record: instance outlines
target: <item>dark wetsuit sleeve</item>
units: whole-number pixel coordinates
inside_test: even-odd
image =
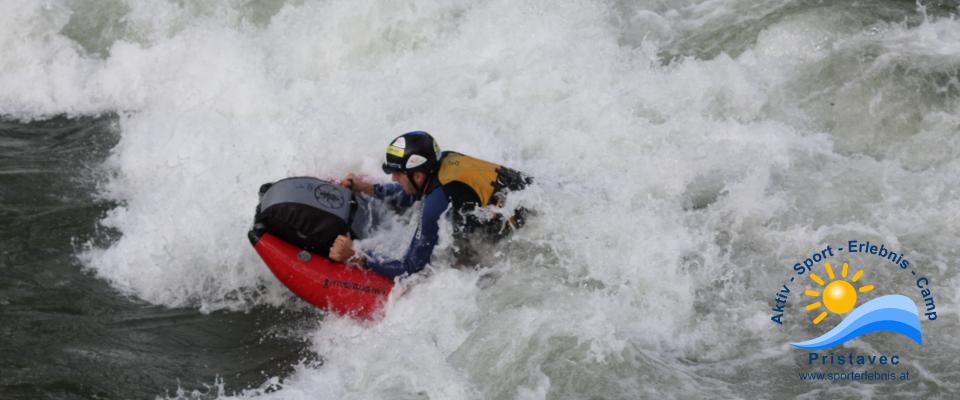
[[[433,250],[438,240],[439,220],[443,212],[447,209],[449,202],[442,189],[436,189],[427,196],[424,202],[417,231],[403,259],[399,260],[380,260],[374,255],[367,262],[368,268],[387,277],[392,278],[406,274],[413,274],[423,269],[430,260]]]
[[[386,184],[377,184],[373,185],[375,198],[383,200],[394,209],[401,210],[408,208],[413,205],[416,199],[412,196],[404,192],[401,185],[398,183],[390,183]]]

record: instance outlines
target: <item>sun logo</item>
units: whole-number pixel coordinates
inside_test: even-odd
[[[874,285],[866,285],[855,289],[852,283],[856,283],[864,273],[863,269],[858,270],[848,282],[844,279],[848,274],[848,263],[843,263],[840,280],[836,278],[830,263],[825,263],[825,269],[830,281],[822,291],[807,290],[803,293],[808,296],[820,299],[820,300],[806,306],[807,311],[817,310],[824,305],[828,311],[838,315],[849,313],[856,305],[857,299],[857,292],[864,293],[874,290]],[[825,281],[816,274],[811,273],[809,277],[821,287],[825,286]],[[829,315],[827,311],[822,311],[812,322],[816,325]]]

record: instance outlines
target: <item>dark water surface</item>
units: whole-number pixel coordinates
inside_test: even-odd
[[[0,223],[0,399],[211,398],[286,379],[268,399],[702,399],[960,398],[958,293],[960,249],[960,28],[955,1],[701,0],[685,1],[431,2],[230,1],[23,0],[0,3]],[[479,271],[459,270],[444,256],[374,325],[321,318],[292,299],[279,308],[254,305],[294,297],[272,282],[244,238],[258,185],[293,174],[331,176],[365,171],[377,180],[385,142],[406,130],[434,131],[444,147],[505,164],[538,177],[537,186],[513,199],[540,212],[515,238],[515,246],[496,249],[491,267],[502,279],[482,283]],[[788,343],[815,338],[842,320],[839,314],[814,327],[806,290],[817,286],[806,274],[790,286],[789,303],[777,311],[780,289],[797,276],[792,266],[828,245],[838,248],[852,239],[882,244],[910,257],[910,272],[866,253],[831,258],[866,271],[861,282],[877,286],[858,301],[889,294],[909,295],[923,311],[936,301],[937,321],[923,320],[923,345],[888,332],[867,335],[820,354],[899,355],[900,366],[816,364]],[[400,220],[367,249],[401,252],[417,227]],[[804,379],[812,373],[889,372],[910,372],[902,381]],[[18,123],[4,117],[40,118],[68,113],[87,116]],[[930,293],[921,292],[913,272],[928,278]],[[436,255],[456,246],[440,241]],[[784,322],[771,319],[785,307]]]
[[[0,260],[0,399],[73,398],[152,398],[159,395],[174,395],[180,390],[217,395],[217,381],[232,391],[260,384],[269,376],[285,375],[298,361],[313,357],[306,352],[306,343],[293,332],[315,326],[319,318],[312,312],[283,311],[270,307],[259,307],[247,312],[217,312],[206,315],[192,309],[172,309],[146,304],[124,295],[83,269],[75,255],[78,247],[91,240],[110,240],[107,233],[97,232],[97,222],[112,205],[94,197],[95,166],[102,162],[117,140],[114,116],[94,118],[56,119],[25,124],[7,121],[0,122]]]

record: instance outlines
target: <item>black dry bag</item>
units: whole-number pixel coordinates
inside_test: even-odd
[[[255,225],[259,225],[268,232],[287,242],[309,251],[327,257],[332,244],[338,235],[351,234],[355,237],[364,230],[361,227],[369,222],[365,202],[355,197],[350,190],[334,183],[310,177],[291,177],[272,183],[262,185],[260,189],[260,199],[255,218]],[[363,211],[358,213],[358,207]]]

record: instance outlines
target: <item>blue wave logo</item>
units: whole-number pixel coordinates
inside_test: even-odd
[[[909,338],[918,344],[922,344],[922,337],[918,310],[915,303],[908,297],[901,295],[887,295],[872,300],[854,309],[835,327],[820,337],[802,342],[790,343],[795,347],[807,350],[820,350],[836,346],[863,335],[880,331],[896,332]]]

